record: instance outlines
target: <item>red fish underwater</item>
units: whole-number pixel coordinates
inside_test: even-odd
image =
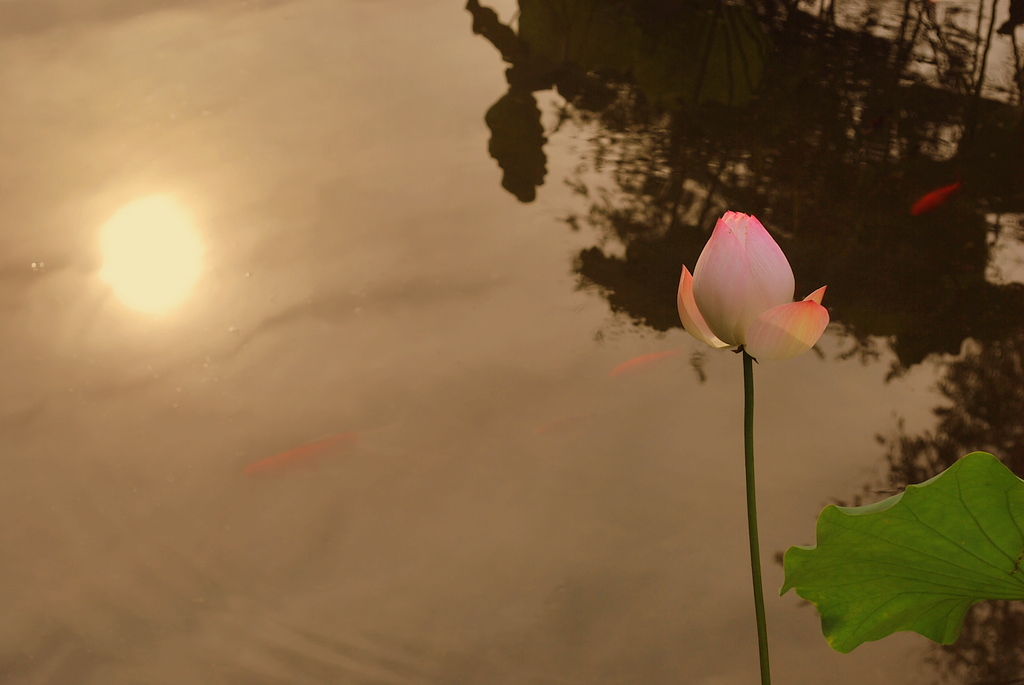
[[[916,201],[910,210],[912,215],[917,216],[933,210],[937,208],[946,202],[950,196],[958,190],[963,184],[959,178],[955,183],[941,187],[926,194]]]
[[[638,372],[645,370],[654,365],[666,359],[681,353],[679,349],[662,351],[650,353],[633,358],[615,367],[609,374],[610,378],[626,374]]]
[[[260,460],[248,465],[243,469],[242,473],[248,476],[280,473],[309,465],[318,459],[326,455],[328,448],[339,446],[353,446],[359,438],[355,432],[343,432],[310,442]]]

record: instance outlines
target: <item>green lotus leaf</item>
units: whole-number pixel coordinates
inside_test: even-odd
[[[818,608],[826,641],[838,652],[848,653],[864,642],[877,640],[899,631],[914,631],[938,643],[951,644],[958,638],[966,611],[978,601],[998,599],[1024,599],[1024,482],[990,454],[975,451],[924,483],[908,486],[904,492],[874,504],[860,507],[827,506],[819,516],[816,530],[817,546],[789,548],[784,557],[785,580],[781,594],[791,589]]]

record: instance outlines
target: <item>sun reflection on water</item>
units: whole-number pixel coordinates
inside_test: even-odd
[[[100,229],[100,246],[103,262],[101,277],[112,289],[121,302],[132,309],[153,314],[164,313],[180,304],[194,287],[200,274],[203,246],[190,215],[172,198],[162,195],[153,195],[136,200],[119,209]]]

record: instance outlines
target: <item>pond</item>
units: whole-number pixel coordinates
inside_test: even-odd
[[[816,610],[791,593],[778,598],[785,548],[814,542],[814,518],[825,504],[876,501],[982,448],[1024,476],[1024,84],[1017,3],[960,1],[469,0],[0,0],[0,460],[0,680],[5,683],[748,684],[758,673],[744,513],[741,366],[736,355],[704,347],[682,330],[674,302],[681,264],[692,268],[718,216],[729,209],[758,215],[791,259],[799,298],[824,284],[832,323],[813,352],[756,368],[759,504],[773,670],[778,683],[1016,683],[1024,676],[1024,607],[1006,602],[975,606],[958,643],[943,648],[907,632],[838,655],[823,640]]]

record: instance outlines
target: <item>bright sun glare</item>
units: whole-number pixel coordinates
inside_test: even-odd
[[[101,278],[110,285],[116,295],[126,306],[139,311],[155,314],[166,312],[182,302],[194,286],[200,274],[203,247],[191,218],[177,202],[167,196],[155,195],[136,200],[118,210],[103,226],[100,233],[100,247],[103,259]]]

